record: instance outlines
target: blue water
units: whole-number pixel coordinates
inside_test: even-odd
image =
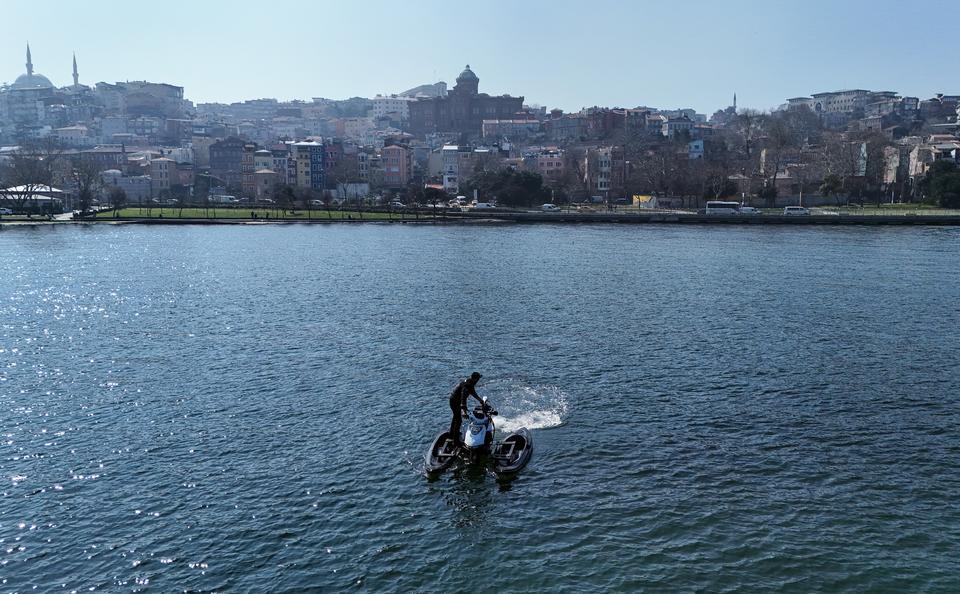
[[[413,591],[840,591],[952,592],[960,588],[957,552],[960,548],[960,340],[960,230],[948,228],[732,228],[537,226],[306,226],[154,227],[96,225],[0,228],[0,590],[13,592],[128,591],[156,592]],[[480,468],[463,468],[433,480],[422,475],[422,450],[450,420],[446,397],[455,382],[475,369],[485,374],[478,389],[501,410],[500,429],[532,426],[536,447],[531,464],[512,480],[498,480]]]

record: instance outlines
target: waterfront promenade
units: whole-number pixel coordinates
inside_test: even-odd
[[[273,213],[268,217],[262,214],[252,217],[243,212],[223,210],[206,217],[193,209],[179,217],[176,208],[153,212],[142,214],[124,213],[124,216],[115,217],[108,213],[100,213],[99,217],[79,220],[58,217],[54,220],[13,218],[7,217],[0,219],[0,225],[28,225],[92,223],[170,225],[190,224],[215,225],[304,223],[330,224],[335,223],[469,224],[628,224],[730,225],[827,226],[860,225],[886,225],[960,226],[960,212],[945,211],[932,214],[907,213],[873,214],[834,213],[797,216],[767,213],[760,215],[709,215],[678,211],[642,212],[633,211],[595,212],[548,212],[493,210],[433,213],[428,211],[302,211]]]

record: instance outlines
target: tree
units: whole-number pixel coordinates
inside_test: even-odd
[[[649,149],[632,164],[630,175],[626,183],[628,191],[664,196],[677,196],[684,197],[697,194],[695,188],[702,187],[700,175],[691,175],[691,165],[686,148],[686,143],[679,143],[672,141],[664,141]]]
[[[324,173],[326,188],[331,190],[338,191],[342,184],[346,184],[359,181],[359,164],[356,155],[350,154],[341,154],[337,160],[325,168]],[[337,197],[344,200],[346,196],[341,196],[339,191]]]
[[[923,183],[930,195],[942,208],[960,208],[960,170],[956,163],[946,160],[938,160],[931,164],[924,178]]]
[[[182,218],[182,212],[186,204],[190,197],[189,189],[186,186],[178,184],[173,184],[170,186],[169,193],[170,197],[174,200],[176,209],[178,207],[178,218]]]
[[[777,195],[776,183],[779,172],[789,151],[798,147],[798,140],[788,120],[778,114],[766,117],[766,127],[767,141],[763,157],[764,191],[760,193],[768,207],[773,206]]]
[[[58,160],[61,158],[62,152],[57,145],[52,142],[25,144],[8,154],[9,162],[2,174],[3,186],[9,190],[4,194],[4,203],[13,210],[21,212],[27,210],[27,203],[52,185]]]
[[[73,161],[71,173],[72,180],[77,192],[77,204],[81,213],[81,216],[85,216],[92,208],[92,204],[97,195],[102,184],[101,172],[94,162],[81,158]]]
[[[484,198],[495,197],[499,205],[508,206],[531,206],[544,200],[547,194],[543,184],[543,179],[541,175],[525,171],[518,171],[511,169],[501,169],[496,171],[482,171],[473,175],[461,186],[462,190],[469,193],[476,189],[478,194]]]
[[[108,192],[108,196],[110,203],[114,210],[114,217],[118,216],[119,212],[127,202],[127,195],[124,189],[117,186],[112,186]]]
[[[827,198],[831,196],[835,196],[838,205],[840,205],[840,195],[843,189],[843,181],[838,174],[832,173],[825,176],[819,188],[820,194]]]
[[[274,195],[279,206],[280,206],[285,210],[289,210],[295,213],[295,208],[297,199],[293,187],[289,185],[284,185],[277,187],[274,191]]]
[[[564,156],[565,160],[562,177],[557,183],[573,201],[582,202],[589,200],[591,195],[589,179],[586,173],[590,167],[590,161],[596,162],[596,156],[582,148],[571,148],[566,151]]]
[[[449,197],[445,192],[436,188],[428,187],[423,190],[423,199],[425,202],[431,204],[435,210],[437,205],[447,201]]]

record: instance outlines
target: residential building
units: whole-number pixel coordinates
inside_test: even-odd
[[[171,159],[160,157],[151,160],[149,166],[150,176],[154,192],[161,192],[169,190],[172,185],[179,184],[179,179],[176,172],[176,162]]]
[[[248,142],[243,145],[241,156],[241,188],[243,196],[253,196],[256,192],[254,175],[255,170],[255,162],[256,144]]]
[[[253,155],[253,164],[255,172],[265,169],[273,170],[273,154],[271,150],[263,149],[257,149]]]
[[[405,188],[409,183],[412,175],[413,167],[413,152],[409,147],[400,145],[391,145],[384,147],[381,151],[381,166],[383,173],[383,184],[388,188]]]
[[[290,153],[287,145],[281,145],[280,147],[271,149],[271,164],[270,168],[278,174],[278,183],[285,184],[290,184],[295,183],[295,175],[292,179],[289,175],[289,166],[292,160],[289,157]]]
[[[211,175],[218,179],[226,186],[236,185],[240,186],[242,182],[242,173],[244,146],[248,143],[237,137],[230,137],[211,144],[209,148],[209,165]]]
[[[290,143],[289,171],[293,171],[292,181],[298,187],[320,190],[324,188],[325,174],[325,146],[323,142],[311,140]]]
[[[148,203],[152,196],[152,180],[150,176],[130,176],[124,175],[119,169],[109,169],[104,171],[100,174],[103,185],[103,198],[106,199],[109,195],[110,188],[115,187],[122,189],[126,196],[127,203],[132,205]]]
[[[685,115],[677,118],[669,118],[661,124],[661,130],[662,135],[669,138],[673,138],[680,134],[690,134],[696,123],[686,116]]]
[[[254,185],[254,189],[253,196],[258,200],[271,197],[275,188],[279,183],[279,177],[276,171],[270,168],[263,168],[255,171],[253,175]]]
[[[194,134],[191,138],[190,146],[194,149],[194,162],[199,167],[210,167],[210,147],[218,140],[205,134],[200,135]]]
[[[584,170],[585,180],[589,185],[591,191],[607,200],[613,200],[622,194],[627,172],[627,164],[624,160],[622,147],[616,146],[608,146],[589,149],[584,161]]]
[[[456,145],[445,145],[440,149],[441,161],[441,175],[443,190],[449,192],[456,192],[459,188],[459,157],[460,147]]]
[[[409,119],[409,104],[413,99],[409,97],[394,95],[387,96],[377,95],[373,99],[372,117],[375,119],[386,118],[399,123],[406,123]]]
[[[565,152],[561,149],[557,147],[545,147],[526,152],[521,159],[522,165],[524,169],[538,173],[543,177],[545,181],[558,179],[562,177],[565,171]]]
[[[121,169],[126,166],[127,156],[124,145],[105,145],[94,148],[83,150],[80,153],[82,159],[86,162],[94,164],[100,170],[117,169]]]

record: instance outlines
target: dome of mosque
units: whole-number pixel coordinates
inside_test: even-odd
[[[10,88],[15,90],[26,89],[51,89],[55,87],[46,77],[40,74],[24,74],[19,76],[11,86]]]

